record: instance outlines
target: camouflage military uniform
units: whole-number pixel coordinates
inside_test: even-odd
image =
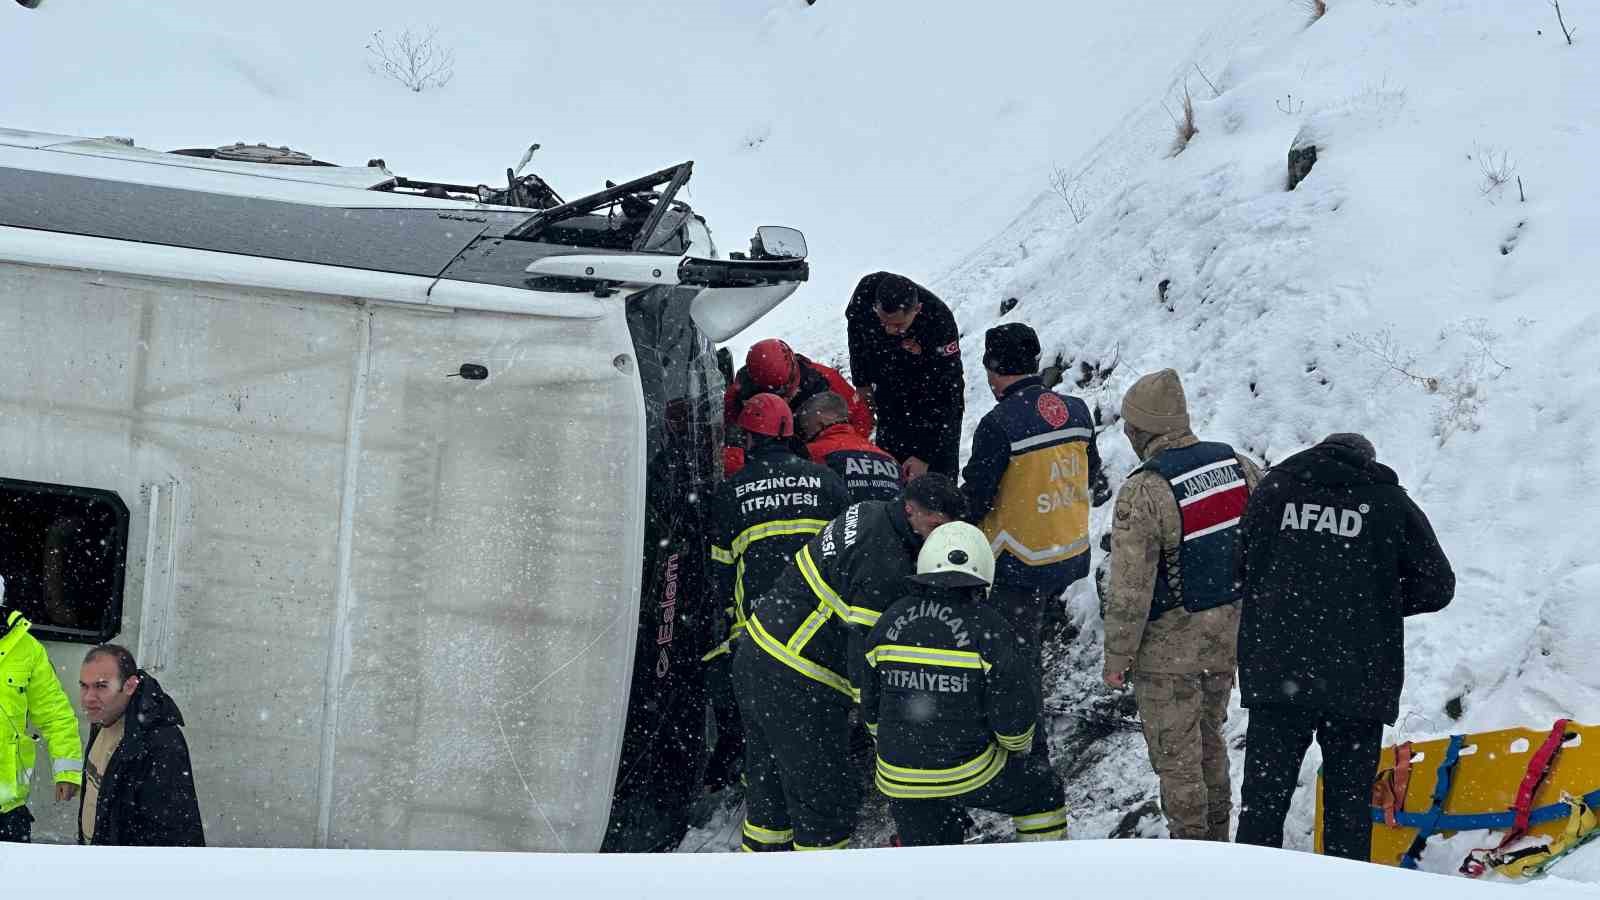
[[[1222,733],[1234,678],[1239,606],[1231,604],[1193,613],[1179,607],[1149,621],[1159,564],[1176,570],[1182,535],[1181,516],[1170,485],[1159,473],[1144,471],[1131,476],[1120,489],[1115,504],[1109,583],[1104,614],[1106,675],[1130,673],[1153,768],[1160,778],[1162,806],[1173,838],[1228,840],[1232,804],[1228,755]],[[1146,460],[1165,450],[1189,447],[1199,442],[1188,428],[1186,412],[1176,430],[1157,435],[1140,452]],[[1252,490],[1260,476],[1259,468],[1240,455],[1245,480]],[[1183,401],[1179,385],[1175,405],[1181,410]]]

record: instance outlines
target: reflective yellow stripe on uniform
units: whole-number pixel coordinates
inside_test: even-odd
[[[881,662],[894,662],[989,671],[993,667],[976,652],[888,644],[875,647],[866,654],[869,665],[875,667]]]
[[[713,545],[710,549],[710,554],[713,561],[724,564],[732,565],[735,561],[733,554],[727,549]]]
[[[730,607],[727,611],[735,618],[735,622],[730,626],[728,637],[701,657],[701,662],[708,662],[732,651],[734,643],[746,632],[747,626],[743,616],[734,608]]]
[[[731,611],[735,622],[734,629],[742,628],[747,618],[744,602],[745,593],[743,580],[746,566],[742,555],[738,560],[736,568],[734,593]]]
[[[731,545],[732,556],[742,555],[751,543],[770,537],[789,535],[815,535],[827,524],[827,520],[813,519],[795,519],[791,520],[774,520],[751,526],[736,536]]]
[[[849,609],[849,615],[848,619],[851,623],[870,628],[876,625],[881,616],[881,612],[866,608],[851,605]]]
[[[1025,751],[1031,748],[1036,726],[1031,726],[1023,732],[1017,735],[1007,735],[995,734],[996,739],[1000,746],[1008,751],[1019,752]]]
[[[819,600],[827,604],[834,614],[847,621],[851,619],[850,609],[822,576],[811,556],[808,546],[803,548],[794,558],[795,563],[803,578]]]
[[[890,764],[879,757],[877,761],[875,781],[880,791],[889,797],[897,799],[926,799],[952,797],[980,788],[994,779],[1005,766],[1009,758],[1009,752],[991,743],[986,750],[976,758],[959,766],[941,770],[904,768]]]
[[[743,823],[743,835],[751,840],[768,845],[789,843],[793,840],[794,834],[793,829],[775,830],[755,825],[747,820]]]
[[[799,673],[855,699],[848,679],[790,650],[786,645],[770,635],[754,615],[748,619],[748,633],[754,643],[769,655]]]
[[[848,838],[839,842],[823,846],[813,846],[796,843],[793,848],[797,851],[819,851],[844,849],[848,847],[849,843]]]
[[[1053,840],[1064,837],[1068,822],[1067,812],[1065,806],[1047,812],[1013,817],[1018,842]]]
[[[832,610],[824,603],[819,603],[818,607],[808,616],[796,630],[785,646],[791,653],[800,654],[823,625],[832,615]]]

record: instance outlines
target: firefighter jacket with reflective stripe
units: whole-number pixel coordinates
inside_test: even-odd
[[[954,797],[984,786],[1004,768],[1010,753],[1029,753],[1034,737],[1038,682],[1016,650],[1019,640],[1002,615],[978,601],[974,591],[913,587],[912,593],[890,606],[865,638],[864,653],[869,669],[861,686],[862,717],[877,739],[876,784],[886,796],[902,799]]]
[[[1089,509],[1109,498],[1088,407],[1082,400],[1048,391],[1036,376],[1010,384],[994,409],[984,416],[975,432],[970,460],[963,471],[963,489],[968,499],[971,518],[988,535],[997,557],[995,585],[1060,590],[1088,574],[1090,561],[1088,531]]]
[[[75,712],[55,673],[44,647],[30,633],[30,624],[19,612],[0,609],[0,813],[9,812],[27,803],[36,759],[35,743],[27,734],[27,723],[31,721],[42,737],[53,761],[52,769],[55,782],[81,785],[83,757]]]
[[[797,411],[813,396],[830,391],[838,394],[848,402],[850,426],[864,438],[870,438],[875,427],[875,419],[872,410],[853,386],[837,370],[796,354],[795,359],[800,369],[801,377],[797,392],[788,402],[792,411]],[[757,386],[751,381],[745,368],[741,368],[725,392],[724,399],[725,432],[729,435],[736,435],[736,423],[745,402],[751,397],[766,390]],[[733,475],[744,465],[744,451],[737,447],[728,447],[724,454],[725,475]]]
[[[866,660],[860,649],[867,629],[876,624],[883,610],[906,590],[906,577],[913,573],[921,541],[906,518],[902,501],[856,503],[830,522],[797,553],[771,590],[746,600],[749,609],[748,636],[757,647],[800,674],[854,699]]]
[[[838,423],[823,430],[806,446],[813,462],[825,465],[843,477],[853,502],[872,500],[892,500],[898,497],[902,487],[900,466],[892,456],[863,437],[849,423]]]
[[[1175,560],[1167,553],[1158,569],[1149,615],[1152,621],[1179,607],[1193,613],[1237,602],[1234,565],[1240,522],[1250,494],[1244,470],[1232,446],[1218,442],[1200,442],[1184,447],[1164,450],[1147,460],[1135,471],[1153,471],[1169,482],[1180,514],[1181,540]]]
[[[746,630],[747,599],[769,589],[802,546],[850,503],[842,478],[826,467],[796,457],[784,444],[764,440],[748,454],[746,467],[717,486],[711,505],[712,548],[712,587],[714,595],[727,611],[728,632],[713,639],[720,643],[707,654],[707,659],[727,651],[729,643]]]

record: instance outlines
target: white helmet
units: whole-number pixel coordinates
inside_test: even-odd
[[[932,531],[924,542],[917,559],[917,574],[910,576],[914,582],[942,587],[985,587],[991,585],[994,577],[995,559],[989,541],[980,529],[966,522],[956,521],[941,525]]]

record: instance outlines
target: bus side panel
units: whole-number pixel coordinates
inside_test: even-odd
[[[644,424],[635,364],[619,305],[610,319],[561,319],[460,312],[448,315],[389,307],[374,309],[371,360],[362,425],[347,658],[340,690],[330,846],[450,849],[591,850],[599,849],[618,763],[638,614]],[[448,377],[470,362],[489,369],[485,381]]]
[[[184,711],[208,840],[219,845],[310,846],[315,839],[316,781],[327,641],[335,592],[339,489],[360,319],[349,304],[285,301],[76,272],[0,265],[0,335],[9,351],[0,362],[0,465],[8,477],[115,489],[133,513],[121,642],[137,647],[144,560],[151,541],[174,540],[171,597],[175,630],[170,659],[154,672]],[[175,524],[168,535],[147,535],[149,486],[179,485]],[[40,839],[71,841],[76,806],[43,802],[34,805]],[[65,685],[74,685],[82,646],[51,644],[52,656]]]

